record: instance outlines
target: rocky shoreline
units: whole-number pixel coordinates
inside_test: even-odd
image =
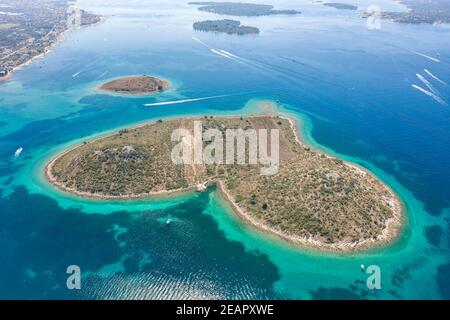
[[[404,208],[401,201],[389,187],[383,184],[389,195],[385,200],[391,208],[393,213],[392,217],[385,222],[385,226],[382,231],[375,238],[371,238],[355,241],[340,241],[332,243],[328,243],[309,237],[303,237],[287,233],[277,228],[272,227],[252,215],[239,205],[231,191],[226,188],[224,181],[220,177],[207,181],[212,184],[216,184],[223,197],[231,206],[238,216],[249,224],[264,232],[274,235],[284,240],[301,246],[307,248],[316,250],[346,253],[368,250],[387,245],[393,242],[400,236],[405,220]],[[74,150],[83,146],[85,144],[81,144],[64,151],[55,156],[45,167],[45,175],[48,181],[62,191],[68,192],[83,197],[103,199],[127,199],[148,198],[169,196],[183,194],[194,191],[195,187],[191,186],[184,188],[173,189],[169,190],[165,189],[152,192],[143,193],[132,195],[108,195],[85,192],[69,187],[58,181],[52,172],[53,167],[56,161],[65,155]],[[296,124],[296,120],[288,116],[281,116],[282,119],[288,120],[292,131],[294,131],[296,142],[304,148],[310,148],[300,137]],[[343,162],[359,175],[364,176],[368,174],[377,179],[367,170],[356,165],[345,162]],[[90,143],[115,135],[115,133],[110,135],[101,137],[88,142]],[[138,128],[148,124],[143,124],[135,128]],[[327,155],[327,157],[334,158],[334,157]]]

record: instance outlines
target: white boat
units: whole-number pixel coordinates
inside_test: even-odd
[[[17,158],[20,156],[23,150],[23,148],[21,147],[19,148],[15,151],[14,157],[15,156]]]
[[[206,182],[198,184],[197,184],[196,188],[197,192],[201,192],[205,191],[208,183],[208,181],[206,181]]]

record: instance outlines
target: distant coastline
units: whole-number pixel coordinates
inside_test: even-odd
[[[398,23],[415,24],[450,24],[450,4],[448,0],[436,0],[432,1],[426,0],[399,0],[400,3],[406,6],[409,10],[406,12],[382,12],[381,17]]]
[[[53,33],[55,33],[52,39],[43,48],[32,48],[33,50],[29,49],[28,58],[24,60],[14,60],[14,53],[9,53],[6,57],[12,55],[10,59],[5,61],[5,57],[3,57],[0,65],[0,81],[6,80],[12,77],[14,72],[30,64],[51,52],[53,47],[62,41],[64,35],[70,29],[65,20],[57,22],[61,25],[58,28],[54,27]],[[101,23],[105,21],[105,17],[97,15],[81,10],[81,27],[87,27]],[[20,48],[16,49],[17,52],[26,48]]]

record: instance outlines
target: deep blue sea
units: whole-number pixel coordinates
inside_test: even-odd
[[[357,11],[339,10],[308,1],[272,1],[278,8],[299,9],[304,13],[297,16],[242,17],[242,23],[260,28],[260,35],[237,36],[192,31],[192,22],[222,17],[203,12],[181,0],[132,1],[78,0],[80,7],[106,16],[106,21],[97,25],[67,32],[46,56],[15,72],[12,78],[0,84],[0,298],[79,299],[186,299],[190,298],[307,299],[450,299],[450,61],[450,25],[404,25],[381,20],[381,29],[369,30]],[[44,164],[59,151],[92,137],[149,120],[177,116],[255,113],[263,100],[277,103],[281,111],[297,117],[308,142],[328,152],[366,167],[392,187],[404,202],[407,218],[405,229],[400,239],[390,246],[362,253],[339,255],[303,249],[262,233],[242,223],[213,188],[204,193],[154,200],[118,201],[87,200],[60,192],[46,182],[43,173]],[[137,74],[155,75],[170,80],[174,87],[156,96],[129,97],[102,93],[96,89],[100,84],[116,77]],[[366,285],[367,274],[361,271],[360,264],[381,266],[381,290],[369,290]],[[82,273],[82,290],[67,290],[66,267],[78,264]],[[376,3],[384,10],[406,10],[403,6],[391,0],[347,0],[362,9]],[[223,97],[178,104],[144,107],[148,103],[213,96]],[[214,53],[211,49],[232,53],[231,58]],[[23,146],[21,157],[15,159],[14,152]],[[169,228],[165,225],[168,218],[173,221]],[[434,95],[427,95],[413,84]]]

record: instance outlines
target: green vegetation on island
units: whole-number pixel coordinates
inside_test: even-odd
[[[142,94],[155,93],[163,91],[168,89],[170,85],[168,81],[159,79],[154,77],[144,75],[142,76],[135,76],[125,77],[110,81],[100,86],[100,90],[104,91],[108,91],[117,93],[134,94]]]
[[[322,5],[326,6],[333,7],[340,10],[357,10],[358,8],[357,6],[349,4],[341,3],[325,3]]]
[[[227,2],[189,2],[190,5],[195,5],[200,6],[199,10],[218,14],[236,16],[261,16],[282,14],[287,15],[293,15],[302,13],[296,10],[276,10],[272,5],[260,4],[247,3]]]
[[[242,26],[240,21],[225,19],[223,20],[209,20],[197,22],[196,21],[193,25],[194,30],[200,31],[215,32],[221,32],[229,34],[236,34],[240,35],[249,34],[259,34],[259,29],[255,27],[249,26]]]
[[[371,174],[353,165],[315,150],[301,142],[292,119],[274,114],[258,116],[186,118],[163,120],[133,128],[124,129],[115,134],[86,142],[57,156],[46,167],[47,178],[60,189],[83,196],[106,198],[122,198],[145,197],[194,189],[202,190],[206,183],[216,184],[241,218],[260,229],[296,243],[311,247],[329,250],[350,251],[374,246],[391,241],[398,235],[401,225],[401,205],[394,193]],[[174,164],[170,154],[177,142],[172,142],[171,135],[177,128],[193,131],[194,121],[202,121],[202,132],[216,128],[224,138],[227,129],[278,129],[280,140],[280,157],[278,173],[272,175],[260,175],[261,164]],[[248,139],[245,143],[247,156],[250,143]],[[210,145],[212,141],[204,140],[203,147]]]

